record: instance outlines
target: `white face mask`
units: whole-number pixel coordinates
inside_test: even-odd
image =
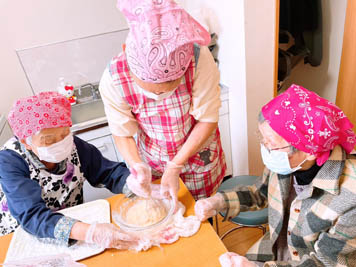
[[[62,161],[68,157],[71,153],[73,146],[73,137],[72,133],[69,133],[64,139],[58,142],[46,147],[37,147],[38,155],[39,159],[47,162],[54,163],[58,163]]]
[[[284,152],[276,150],[273,150],[269,152],[264,145],[261,145],[261,153],[263,161],[266,167],[272,171],[279,174],[283,175],[287,175],[292,173],[300,169],[302,164],[307,160],[305,158],[297,167],[293,168],[290,167],[288,152]]]
[[[139,86],[138,84],[134,83],[134,86],[138,89],[147,97],[154,100],[159,101],[169,97],[173,94],[178,87],[177,87],[173,90],[160,94],[159,95],[148,91]]]

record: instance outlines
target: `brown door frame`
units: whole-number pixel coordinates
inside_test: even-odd
[[[276,8],[275,29],[275,55],[274,78],[274,97],[276,97],[278,92],[277,93],[278,77],[278,60],[279,42],[279,24],[280,14],[279,16],[280,10],[280,0],[275,0],[276,2]]]
[[[356,49],[355,45],[356,41],[356,0],[348,0],[346,11],[344,32],[343,43],[338,82],[336,100],[336,105],[340,107],[353,124],[356,125],[356,77],[355,73],[356,65]]]

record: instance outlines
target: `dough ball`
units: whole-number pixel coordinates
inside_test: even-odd
[[[143,227],[155,224],[163,219],[167,216],[168,211],[164,203],[158,200],[150,199],[138,199],[127,205],[127,206],[124,212],[123,217],[125,219],[126,223],[130,225],[134,225],[139,227]]]

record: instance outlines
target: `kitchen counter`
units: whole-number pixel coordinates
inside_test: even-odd
[[[107,120],[106,116],[102,116],[104,117],[101,117],[83,122],[75,124],[71,127],[72,132],[76,133],[77,132],[82,132],[90,128],[96,128],[99,126],[107,126]],[[224,101],[228,99],[228,95],[229,89],[228,87],[222,84],[220,84],[221,90],[221,101]]]
[[[79,123],[72,125],[71,130],[71,131],[75,133],[91,128],[99,126],[106,126],[107,124],[107,118],[105,117],[100,117],[95,119],[86,121],[81,123]]]

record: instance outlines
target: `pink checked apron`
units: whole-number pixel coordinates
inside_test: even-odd
[[[137,143],[142,159],[152,167],[153,179],[161,178],[163,172],[167,161],[172,160],[189,136],[196,122],[193,116],[189,114],[192,101],[192,93],[194,69],[194,57],[179,85],[172,95],[162,100],[154,100],[147,97],[134,85],[134,82],[130,76],[127,61],[123,53],[111,60],[110,67],[110,72],[114,82],[114,86],[118,89],[123,99],[132,107],[132,111],[139,125],[139,129],[137,135]],[[217,129],[198,153],[191,157],[185,165],[180,176],[195,199],[205,198],[216,192],[225,174],[226,168],[225,159],[221,144],[219,129]]]

